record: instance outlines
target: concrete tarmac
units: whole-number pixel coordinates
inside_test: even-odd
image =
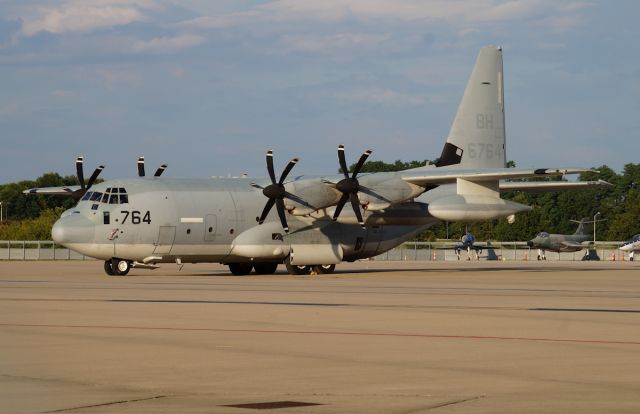
[[[640,413],[640,264],[636,262],[597,263],[583,262],[364,262],[339,265],[335,274],[307,277],[284,275],[232,277],[224,267],[210,264],[186,265],[181,272],[173,264],[154,271],[134,269],[127,277],[107,277],[100,262],[0,262],[0,413],[249,413],[264,410],[275,413]]]

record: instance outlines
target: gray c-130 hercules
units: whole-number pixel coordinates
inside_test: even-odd
[[[80,199],[77,205],[63,214],[53,227],[52,236],[56,242],[82,254],[104,260],[106,274],[126,275],[131,267],[156,268],[158,263],[179,263],[216,262],[227,264],[233,274],[274,273],[278,265],[284,263],[291,274],[331,273],[339,262],[373,257],[393,248],[439,221],[471,222],[510,216],[531,209],[527,206],[500,198],[500,192],[516,190],[537,190],[550,191],[608,185],[605,181],[585,182],[506,182],[507,179],[554,176],[589,171],[581,168],[552,168],[524,169],[506,168],[502,49],[487,45],[481,49],[439,160],[435,165],[389,173],[360,173],[361,168],[372,151],[362,153],[353,172],[348,174],[344,146],[338,146],[338,158],[343,174],[318,177],[299,176],[287,179],[298,159],[290,160],[279,177],[275,173],[273,152],[266,153],[268,179],[230,178],[183,179],[162,177],[163,165],[153,177],[144,177],[144,159],[138,161],[138,178],[112,180],[94,184],[103,166],[98,167],[85,186],[81,157],[76,164],[81,186],[31,189],[25,193],[72,195]]]

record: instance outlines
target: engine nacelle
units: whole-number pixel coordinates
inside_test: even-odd
[[[359,178],[361,188],[358,193],[358,197],[362,206],[366,209],[372,211],[377,211],[385,209],[392,205],[399,204],[416,197],[425,191],[425,188],[420,186],[409,183],[397,177],[387,177],[375,175],[366,175]]]
[[[438,198],[430,202],[428,208],[430,214],[442,221],[473,222],[494,219],[513,215],[514,214],[531,210],[532,207],[507,200],[488,196],[476,195],[450,195],[444,197]]]
[[[294,195],[295,199],[287,198],[284,199],[285,207],[291,214],[298,216],[308,215],[316,211],[330,206],[336,204],[339,200],[341,195],[333,186],[324,183],[316,179],[311,180],[305,180],[295,181],[285,184],[285,190],[290,194]]]

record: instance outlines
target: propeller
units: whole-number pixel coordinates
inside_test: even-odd
[[[81,198],[92,186],[104,168],[104,166],[100,165],[96,168],[90,177],[88,182],[85,185],[83,167],[84,160],[82,156],[76,158],[76,167],[77,177],[81,188],[73,193],[74,198]]]
[[[138,175],[140,177],[144,177],[145,175],[145,163],[144,156],[140,156],[137,161]],[[163,164],[154,172],[154,177],[160,177],[167,167],[167,164]]]
[[[370,150],[365,151],[361,156],[356,165],[350,178],[344,151],[344,145],[340,144],[338,147],[338,159],[345,178],[335,184],[337,190],[341,192],[342,196],[337,205],[333,217],[333,221],[337,220],[343,208],[348,201],[350,201],[354,212],[359,223],[363,228],[365,227],[364,222],[360,208],[360,204],[357,194],[360,189],[359,183],[356,177],[360,171],[369,156],[371,155],[372,151]]]
[[[284,182],[289,173],[299,160],[295,158],[288,163],[277,182],[274,169],[273,158],[273,153],[270,149],[266,155],[266,162],[271,184],[265,187],[263,187],[255,183],[251,183],[252,186],[261,190],[268,200],[258,220],[259,224],[263,223],[275,203],[277,212],[284,231],[288,233],[289,229],[286,219],[285,212],[284,198],[294,199],[294,196],[285,191]]]

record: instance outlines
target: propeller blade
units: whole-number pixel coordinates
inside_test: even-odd
[[[154,177],[160,177],[165,170],[166,170],[167,166],[167,164],[162,164],[156,171],[155,170]]]
[[[81,156],[76,158],[76,164],[77,178],[78,178],[81,189],[85,189],[84,175],[83,172],[83,157]]]
[[[276,207],[278,215],[285,233],[288,233],[289,230],[288,225],[286,220],[284,203],[283,199],[277,199],[275,201],[276,203]]]
[[[297,163],[300,160],[297,158],[293,158],[288,164],[285,169],[282,173],[279,182],[279,184],[283,184],[286,178],[292,169]]]
[[[354,212],[358,220],[358,222],[364,229],[365,227],[364,222],[360,208],[359,200],[356,194],[355,193],[351,193],[350,195],[350,199],[352,206]]]
[[[344,149],[344,145],[340,144],[338,147],[338,158],[340,166],[345,177],[345,179],[349,177],[348,173],[348,169],[345,156]]]
[[[98,177],[103,169],[104,169],[104,166],[100,165],[94,171],[90,177],[85,189],[85,190],[89,190],[95,182]]]
[[[276,182],[273,159],[273,154],[272,150],[268,150],[266,157],[266,160],[268,173],[272,183],[275,184]]]
[[[275,204],[276,200],[270,198],[265,205],[265,206],[263,210],[259,219],[259,224],[262,224],[266,218],[274,204]]]
[[[145,156],[140,156],[138,159],[137,163],[138,175],[140,177],[144,177],[145,175],[145,167],[144,162],[145,164],[144,157]]]
[[[352,178],[356,178],[357,175],[369,156],[370,156],[372,152],[371,150],[366,150],[361,156],[359,160],[354,169],[353,173]]]
[[[258,184],[254,182],[251,182],[250,185],[255,188],[259,189],[264,190],[264,187],[263,187]]]
[[[346,193],[341,196],[341,197],[336,207],[332,220],[335,221],[338,219],[339,215],[349,198],[349,195],[350,194]]]

